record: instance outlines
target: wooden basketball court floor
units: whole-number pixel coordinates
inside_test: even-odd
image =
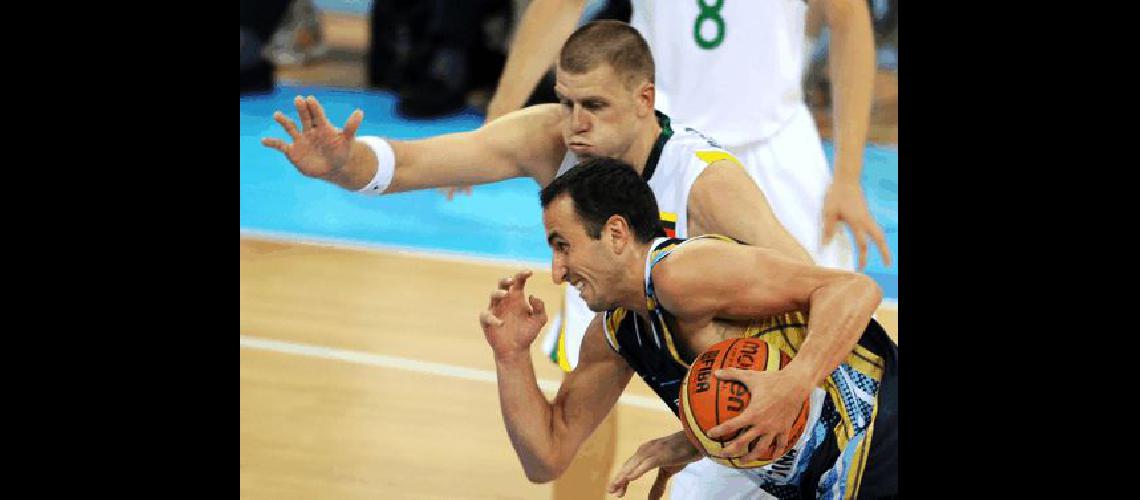
[[[552,486],[528,483],[508,440],[499,409],[493,359],[476,320],[497,280],[520,267],[510,264],[442,257],[424,253],[341,247],[243,236],[240,241],[240,496],[247,499],[379,498],[550,499]],[[680,423],[636,376],[616,410],[616,469],[642,442],[680,430]],[[527,289],[557,310],[560,288],[550,282],[549,268],[536,268]],[[532,348],[536,373],[551,398],[562,374],[539,350],[540,339]],[[879,309],[878,317],[897,340],[897,310],[890,306]],[[626,498],[645,498],[653,478],[651,474],[631,484]]]

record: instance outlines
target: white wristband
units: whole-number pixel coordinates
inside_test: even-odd
[[[376,195],[383,194],[389,185],[394,175],[395,159],[394,151],[386,140],[376,136],[360,136],[355,139],[366,145],[372,150],[376,157],[378,162],[377,170],[374,176],[368,184],[357,191],[358,193]]]

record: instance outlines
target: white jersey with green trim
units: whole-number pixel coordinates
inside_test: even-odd
[[[675,118],[715,137],[732,151],[771,137],[790,121],[803,102],[801,83],[805,41],[806,5],[803,0],[758,0],[736,1],[714,0],[632,0],[631,23],[648,42],[656,64],[656,108]]]
[[[658,121],[663,129],[642,172],[655,196],[666,232],[669,237],[688,237],[687,226],[687,201],[694,182],[709,164],[722,159],[728,159],[740,164],[738,160],[714,140],[688,125],[673,125],[667,115],[657,112]],[[557,173],[559,177],[579,162],[579,158],[574,153],[568,151]]]

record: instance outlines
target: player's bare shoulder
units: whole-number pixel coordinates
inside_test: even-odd
[[[562,113],[558,104],[541,104],[523,108],[507,114],[488,124],[488,128],[509,128],[523,133],[531,140],[545,144],[553,143],[565,150],[561,134],[561,127]]]
[[[520,109],[519,111],[534,117],[534,119],[543,121],[548,127],[553,128],[557,133],[562,117],[562,112],[558,103],[545,103],[530,106]]]
[[[527,173],[542,185],[549,183],[554,177],[567,150],[561,132],[562,113],[558,104],[540,104],[521,109],[507,114],[488,124],[484,127],[488,132],[498,137],[509,137],[510,146],[515,148]]]
[[[693,300],[695,292],[713,285],[719,270],[735,253],[737,244],[717,239],[702,239],[689,240],[678,247],[652,269],[652,280],[660,302],[669,310],[682,313],[698,302]]]

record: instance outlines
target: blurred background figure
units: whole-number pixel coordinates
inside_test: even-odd
[[[458,112],[468,105],[469,93],[491,90],[505,60],[505,43],[511,21],[512,5],[511,0],[436,0],[413,2],[398,0],[374,0],[371,12],[371,40],[368,58],[368,83],[370,87],[394,91],[399,94],[398,113],[408,118],[431,118]]]
[[[274,86],[274,73],[294,83],[317,83],[341,87],[378,89],[399,93],[408,117],[443,116],[469,105],[493,118],[503,113],[488,102],[502,70],[509,43],[530,0],[434,0],[414,1],[380,0],[241,0],[241,70],[242,92],[269,92]],[[868,139],[877,143],[894,143],[897,139],[874,122],[885,113],[893,117],[897,69],[898,0],[867,0],[873,19],[877,63],[876,106]],[[824,138],[830,138],[830,119],[822,112],[830,109],[830,80],[828,74],[828,45],[830,34],[818,11],[808,10],[804,94]],[[580,24],[596,19],[630,20],[630,0],[586,0]],[[548,70],[522,106],[556,101],[553,91],[553,72]]]
[[[268,92],[273,89],[275,81],[275,68],[272,62],[264,57],[264,51],[289,6],[290,0],[240,0],[240,93]]]
[[[434,0],[415,2],[396,0],[374,0],[370,14],[371,34],[368,58],[368,87],[396,92],[399,96],[398,113],[407,118],[431,118],[455,113],[469,105],[484,111],[505,63],[509,42],[522,11],[529,3],[525,0]],[[582,23],[595,19],[616,19],[628,21],[630,13],[629,0],[593,0],[583,18]],[[553,73],[549,72],[533,93],[527,104],[555,102]]]
[[[241,66],[242,94],[271,92],[278,76],[290,83],[314,83],[342,87],[369,88],[392,92],[398,96],[397,112],[405,118],[426,119],[450,115],[471,107],[483,113],[505,64],[510,39],[529,0],[382,0],[364,1],[342,0],[241,0]],[[581,23],[596,19],[630,20],[630,0],[588,0]],[[553,72],[548,72],[526,103],[555,102]]]
[[[323,29],[313,0],[293,0],[270,42],[263,51],[263,56],[276,65],[306,64],[323,56],[327,51],[323,38]]]

